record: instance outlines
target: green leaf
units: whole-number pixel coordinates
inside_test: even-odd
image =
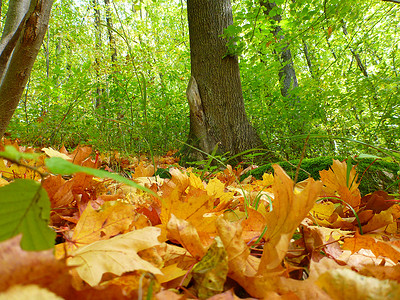
[[[362,159],[360,158],[368,158],[377,159],[381,159],[383,158],[375,155],[362,153],[360,154],[356,157],[356,159],[358,158]]]
[[[45,160],[45,163],[50,172],[55,173],[53,174],[71,175],[75,173],[81,172],[101,178],[110,178],[117,181],[147,192],[157,197],[159,196],[149,189],[141,185],[137,184],[137,183],[117,174],[112,173],[102,170],[95,169],[76,165],[70,162],[58,157],[53,157]]]
[[[31,153],[26,153],[20,152],[13,147],[13,146],[8,145],[6,146],[5,147],[5,151],[1,152],[0,153],[0,157],[16,161],[18,161],[23,158],[24,159],[35,159],[41,154]]]
[[[22,232],[21,247],[23,250],[36,251],[49,249],[54,246],[55,236],[55,232],[51,230],[48,226],[50,211],[50,202],[47,193],[38,182],[28,179],[16,179],[15,181],[0,188],[0,242],[13,237]]]
[[[216,237],[213,244],[210,247],[200,262],[196,264],[192,271],[193,279],[195,283],[195,288],[197,291],[200,299],[207,299],[223,291],[224,285],[228,272],[228,256],[220,237]]]

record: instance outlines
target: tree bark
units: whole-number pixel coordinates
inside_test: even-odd
[[[192,77],[187,92],[188,99],[190,106],[190,123],[189,144],[210,154],[217,145],[220,153],[228,152],[232,155],[238,154],[246,150],[264,145],[248,120],[245,111],[237,56],[227,56],[226,39],[221,37],[225,28],[233,23],[232,8],[229,0],[187,0],[187,6],[189,27],[191,60],[191,71]]]
[[[0,76],[1,80],[0,85],[0,139],[4,134],[7,126],[18,104],[30,75],[31,70],[44,38],[48,25],[53,0],[10,0],[5,25],[0,43]]]

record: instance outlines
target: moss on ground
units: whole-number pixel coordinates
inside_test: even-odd
[[[371,158],[358,158],[357,161],[352,160],[352,164],[356,166],[359,181],[363,174],[359,188],[362,195],[364,195],[377,190],[385,190],[390,193],[394,193],[399,192],[398,185],[394,184],[399,175],[399,165],[395,163],[379,160],[375,161]],[[347,159],[344,157],[331,157],[320,157],[308,159],[303,159],[299,170],[298,181],[306,180],[309,176],[317,180],[320,178],[319,171],[324,170],[328,170],[335,158],[341,161]],[[272,163],[269,164],[261,166],[245,174],[243,177],[251,175],[258,179],[261,179],[264,173],[273,173]],[[294,160],[290,161],[277,162],[293,180],[295,174],[299,160]]]

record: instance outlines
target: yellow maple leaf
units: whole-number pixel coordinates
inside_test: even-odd
[[[266,216],[266,222],[267,230],[264,236],[265,241],[264,250],[261,260],[260,267],[257,274],[264,274],[278,267],[287,252],[290,240],[293,234],[300,223],[307,215],[314,204],[322,188],[322,183],[314,181],[312,178],[308,179],[308,183],[302,191],[298,193],[294,193],[294,183],[279,165],[272,165],[275,172],[273,190],[274,196],[273,207],[272,211],[268,212]]]
[[[75,228],[71,239],[67,243],[67,249],[72,250],[84,245],[86,245],[99,240],[104,240],[121,233],[128,231],[130,225],[134,220],[137,214],[133,206],[131,205],[119,202],[106,202],[99,211],[93,209],[93,207],[89,204],[82,214]]]
[[[317,284],[333,298],[331,299],[352,299],[356,300],[371,299],[400,299],[400,285],[398,282],[390,280],[381,280],[374,278],[361,275],[349,269],[337,269],[335,270],[331,270],[321,275],[317,281]]]
[[[189,177],[178,170],[172,170],[170,172],[172,176],[171,180],[166,182],[162,187],[163,197],[163,204],[161,210],[160,218],[164,228],[168,223],[172,214],[178,218],[189,222],[195,227],[206,243],[209,238],[207,235],[211,233],[215,233],[215,220],[217,215],[210,213],[214,205],[214,198],[210,196],[201,183],[191,175]]]
[[[147,261],[142,259],[136,252],[161,244],[157,239],[160,233],[160,229],[153,227],[148,227],[137,230],[106,240],[101,240],[79,248],[72,253],[72,257],[68,258],[67,265],[74,266],[81,279],[88,283],[91,287],[99,284],[104,273],[109,272],[119,276],[123,273],[138,270],[148,271],[153,274],[162,274],[160,270]]]
[[[174,240],[179,242],[194,258],[199,259],[204,255],[206,251],[206,247],[204,247],[196,230],[193,225],[186,221],[177,218],[172,214],[170,219],[167,225],[167,236],[170,240]]]
[[[357,183],[357,176],[355,166],[353,166],[348,176],[347,171],[347,166],[346,162],[341,162],[337,160],[333,160],[333,164],[329,170],[324,170],[319,172],[320,174],[321,180],[325,186],[327,192],[333,195],[338,194],[342,200],[349,204],[352,208],[358,208],[360,204],[361,199],[361,195],[359,189],[358,190],[359,183]]]
[[[219,198],[220,200],[220,205],[222,205],[228,202],[233,199],[234,193],[225,191],[225,185],[217,178],[212,178],[207,185],[206,190],[208,195],[216,199]]]

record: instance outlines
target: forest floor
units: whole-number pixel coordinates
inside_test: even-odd
[[[309,179],[295,184],[280,166],[274,165],[274,175],[265,173],[260,181],[249,175],[240,183],[239,178],[256,166],[246,168],[227,166],[222,169],[182,167],[172,151],[161,157],[123,157],[117,152],[105,154],[94,152],[91,147],[82,146],[69,153],[65,148],[55,150],[50,148],[34,149],[6,141],[13,148],[0,146],[0,217],[0,299],[104,299],[340,299],[400,299],[400,212],[399,195],[376,191],[361,197],[357,170],[345,162],[333,160],[331,168],[320,172],[320,180]]]

